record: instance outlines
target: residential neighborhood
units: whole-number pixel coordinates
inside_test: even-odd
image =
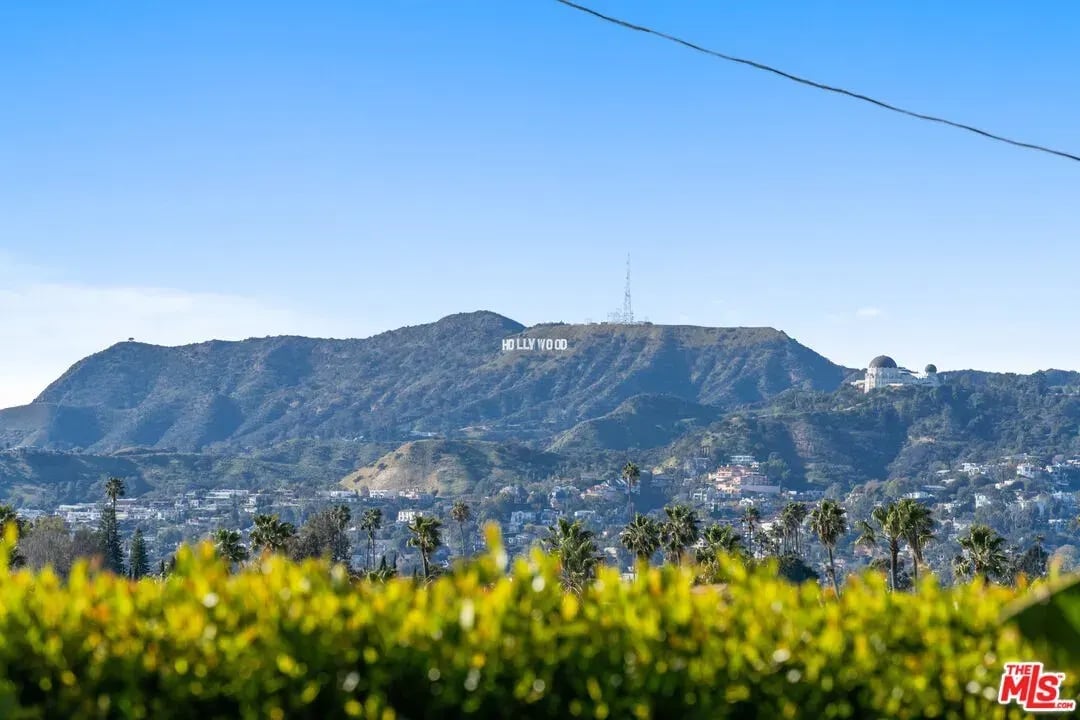
[[[749,507],[762,519],[758,543],[750,550],[765,555],[773,519],[788,503],[814,504],[837,489],[806,486],[789,490],[778,477],[770,477],[769,461],[743,454],[731,456],[718,465],[697,456],[664,471],[644,472],[629,488],[618,467],[607,474],[592,472],[528,485],[506,485],[489,498],[468,498],[471,518],[464,532],[467,554],[483,548],[481,524],[498,522],[509,552],[520,555],[540,543],[561,516],[580,523],[595,533],[604,555],[628,569],[632,561],[619,539],[631,511],[662,516],[664,506],[677,502],[690,505],[704,522],[727,522],[740,529]],[[965,462],[935,472],[932,482],[895,481],[860,484],[837,496],[853,520],[868,517],[873,507],[891,497],[912,499],[929,507],[936,521],[940,561],[949,558],[951,540],[979,522],[1021,541],[1038,539],[1050,552],[1061,549],[1064,562],[1076,563],[1080,558],[1071,543],[1080,506],[1080,456],[1044,462],[1030,456],[1010,456],[982,462]],[[246,538],[257,514],[272,514],[298,525],[315,512],[337,506],[349,507],[354,566],[368,563],[358,523],[365,509],[378,508],[386,521],[376,537],[375,555],[397,564],[400,572],[411,572],[418,558],[408,543],[408,526],[419,517],[438,517],[449,527],[449,500],[421,487],[396,490],[262,490],[223,488],[189,491],[170,499],[154,493],[117,499],[116,517],[126,531],[142,530],[155,557],[167,557],[181,543],[203,539],[222,528],[237,529]],[[101,518],[102,502],[16,509],[27,520],[54,514],[73,527],[95,527]],[[457,541],[445,543],[433,559],[447,566],[460,551]],[[841,544],[840,565],[849,565],[867,554],[852,545],[846,555]],[[811,550],[808,555],[819,563],[825,561]]]

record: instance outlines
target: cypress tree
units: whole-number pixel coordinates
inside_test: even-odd
[[[145,540],[142,533],[141,529],[136,529],[133,535],[130,546],[129,571],[131,579],[138,579],[146,576],[149,572],[150,567]]]
[[[99,531],[104,552],[104,568],[121,575],[125,574],[125,562],[115,507],[108,503],[102,510],[101,521]]]

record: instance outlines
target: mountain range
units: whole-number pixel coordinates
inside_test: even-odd
[[[633,454],[661,466],[705,443],[721,452],[751,452],[783,458],[793,482],[821,482],[917,472],[954,455],[1032,444],[1046,451],[1071,452],[1076,444],[1078,375],[1057,370],[1030,376],[946,372],[946,387],[860,395],[847,382],[857,371],[837,365],[778,330],[637,324],[544,324],[528,327],[495,313],[483,311],[448,316],[434,323],[398,329],[363,339],[263,338],[168,347],[125,341],[79,361],[28,405],[0,411],[0,497],[81,499],[104,473],[129,475],[140,488],[172,490],[196,484],[328,484],[341,479],[385,488],[406,483],[436,485],[448,492],[467,492],[482,479],[512,480],[610,461]],[[1035,420],[1024,426],[1005,410]]]
[[[357,341],[280,337],[168,347],[124,341],[77,363],[29,405],[0,411],[0,444],[107,453],[130,447],[226,451],[265,447],[295,438],[339,439],[392,437],[404,431],[452,433],[479,426],[531,436],[551,434],[616,410],[625,401],[641,394],[663,394],[722,409],[763,400],[793,387],[836,389],[846,371],[778,331],[758,328],[710,328],[650,325],[541,325],[530,328],[488,311],[450,316],[432,324],[409,327]],[[502,351],[503,339],[563,339],[568,350]]]

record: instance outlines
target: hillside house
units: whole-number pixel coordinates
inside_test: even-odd
[[[411,510],[401,510],[398,512],[396,522],[399,524],[410,524],[418,517],[422,517],[425,513],[420,510]]]

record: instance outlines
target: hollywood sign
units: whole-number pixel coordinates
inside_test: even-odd
[[[516,338],[506,338],[502,340],[502,349],[505,352],[516,351],[564,351],[568,349],[568,340],[561,338],[540,338],[518,337]]]

